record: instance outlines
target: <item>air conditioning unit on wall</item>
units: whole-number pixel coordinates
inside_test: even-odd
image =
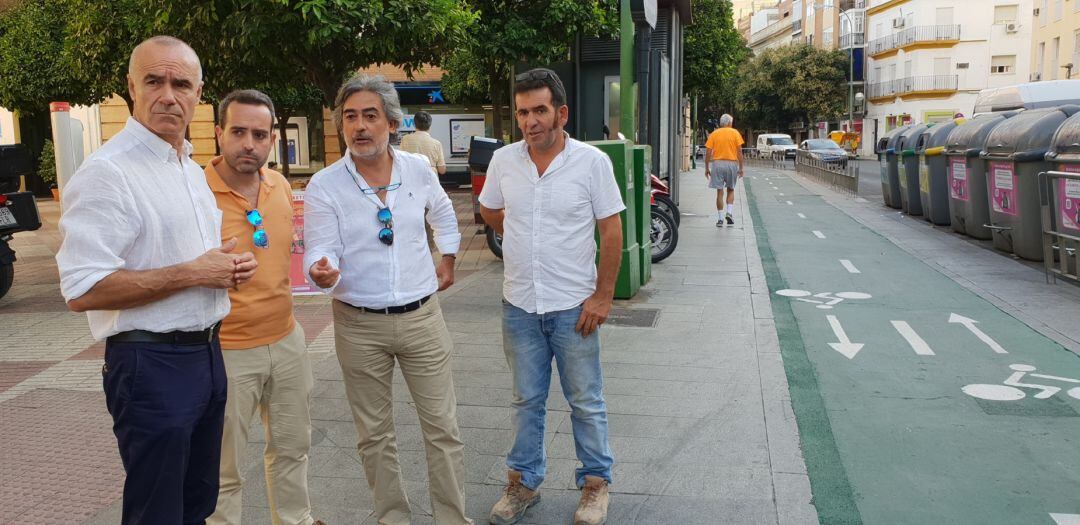
[[[1020,26],[1016,23],[1008,23],[1006,24],[1005,25],[1005,31],[1008,33],[1014,33],[1018,32]]]
[[[894,18],[892,21],[893,28],[900,28],[904,27],[905,23],[905,22],[903,17],[897,17],[899,18]]]

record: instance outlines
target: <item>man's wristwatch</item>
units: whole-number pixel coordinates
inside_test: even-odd
[[[456,260],[456,254],[442,254],[442,257],[448,257],[452,258]]]

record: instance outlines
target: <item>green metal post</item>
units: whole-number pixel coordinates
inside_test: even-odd
[[[620,118],[619,131],[623,133],[624,137],[633,143],[637,143],[635,117],[634,62],[634,41],[635,29],[631,14],[630,0],[620,0]]]

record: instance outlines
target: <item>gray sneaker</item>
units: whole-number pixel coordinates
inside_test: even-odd
[[[489,519],[492,525],[512,525],[523,517],[528,507],[540,501],[540,493],[529,489],[521,483],[521,472],[510,470],[508,474],[508,482],[501,497],[492,508]]]

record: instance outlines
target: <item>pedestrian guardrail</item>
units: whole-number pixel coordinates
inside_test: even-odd
[[[785,152],[779,151],[766,153],[754,148],[740,148],[745,162],[748,166],[761,167],[776,169],[794,169],[794,158],[790,156],[785,156]]]
[[[1080,183],[1080,173],[1071,173],[1056,171],[1047,171],[1038,174],[1042,235],[1044,255],[1043,260],[1047,283],[1053,283],[1059,277],[1080,281],[1078,270],[1078,252],[1080,248]]]
[[[796,173],[807,176],[821,183],[853,195],[857,193],[859,177],[859,167],[855,159],[833,160],[824,160],[812,157],[807,151],[799,150],[796,155],[795,168]]]

